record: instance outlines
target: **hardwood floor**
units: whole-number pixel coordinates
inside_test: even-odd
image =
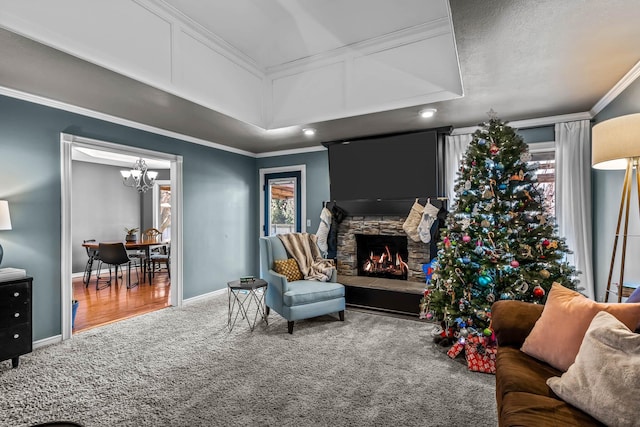
[[[100,290],[96,290],[95,283],[95,278],[93,274],[88,288],[82,281],[82,277],[73,278],[73,298],[80,301],[75,319],[73,333],[75,333],[138,315],[157,310],[170,306],[169,300],[170,280],[166,272],[156,273],[151,286],[147,281],[132,289],[126,289],[126,279],[114,281],[111,286]]]

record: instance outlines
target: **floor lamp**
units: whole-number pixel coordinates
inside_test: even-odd
[[[622,116],[604,121],[594,126],[592,130],[592,166],[597,169],[626,169],[624,178],[610,267],[607,283],[605,302],[608,302],[610,294],[619,238],[622,237],[620,274],[617,286],[617,302],[621,302],[623,294],[626,250],[628,234],[629,216],[634,170],[635,174],[638,205],[638,218],[640,218],[640,174],[638,174],[638,167],[640,156],[640,113]],[[623,232],[620,231],[623,224]]]

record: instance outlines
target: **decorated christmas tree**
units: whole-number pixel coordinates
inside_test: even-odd
[[[527,145],[515,130],[493,116],[480,130],[476,131],[460,166],[455,186],[456,198],[447,219],[446,229],[441,231],[437,257],[432,265],[433,273],[421,304],[422,317],[442,321],[444,331],[460,331],[491,335],[489,329],[492,302],[501,299],[512,299],[544,304],[552,283],[556,282],[571,289],[576,289],[575,269],[567,261],[568,249],[564,240],[558,237],[554,218],[545,212],[543,195],[536,178],[537,164],[533,163]]]

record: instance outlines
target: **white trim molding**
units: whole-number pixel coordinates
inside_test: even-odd
[[[259,235],[260,237],[264,235],[264,229],[265,225],[264,216],[265,206],[264,199],[265,175],[273,173],[294,172],[301,172],[301,178],[300,182],[301,198],[300,202],[301,208],[301,231],[306,233],[306,202],[307,198],[306,193],[306,167],[305,163],[300,165],[282,166],[281,167],[263,168],[259,169],[260,181],[258,195],[259,193],[260,217],[260,224]]]
[[[61,326],[61,339],[66,340],[72,338],[72,246],[71,238],[72,234],[72,150],[75,146],[106,150],[141,157],[146,157],[166,160],[171,163],[172,209],[172,222],[171,233],[172,255],[171,259],[172,285],[170,291],[170,301],[172,305],[178,307],[182,306],[183,291],[182,258],[183,251],[182,230],[182,215],[183,203],[182,180],[182,157],[177,155],[153,151],[64,133],[60,133],[61,179]]]
[[[590,112],[593,118],[607,106],[621,93],[640,77],[640,60],[622,77],[622,79],[615,84],[592,108]]]
[[[516,129],[522,129],[554,125],[559,122],[566,122],[582,120],[591,120],[592,116],[590,112],[580,112],[578,113],[574,113],[562,115],[544,117],[507,122],[508,125]],[[451,135],[471,134],[482,127],[478,126],[472,126],[470,127],[456,128],[452,130]]]

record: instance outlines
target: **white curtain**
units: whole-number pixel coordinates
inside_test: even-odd
[[[565,238],[568,246],[573,253],[573,264],[581,273],[577,276],[580,281],[578,287],[584,288],[581,292],[590,298],[595,299],[592,256],[592,216],[591,193],[591,126],[588,120],[560,123],[555,124],[556,150],[555,154],[556,170],[556,217],[559,235]]]
[[[445,189],[449,208],[453,205],[455,197],[454,187],[458,174],[459,166],[464,155],[472,139],[472,134],[462,134],[460,135],[446,136],[445,141]]]

